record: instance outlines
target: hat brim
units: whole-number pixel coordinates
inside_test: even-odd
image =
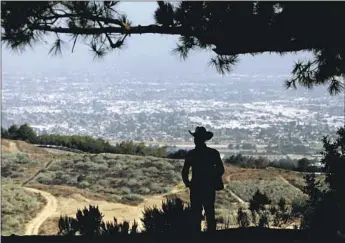
[[[213,137],[213,133],[208,131],[205,133],[194,133],[189,130],[189,133],[194,137],[202,138],[207,141],[208,140],[209,140]]]

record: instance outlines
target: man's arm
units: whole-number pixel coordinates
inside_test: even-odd
[[[217,176],[222,176],[224,173],[224,168],[222,160],[220,156],[220,154],[216,149],[216,158],[215,162],[216,172]]]
[[[182,179],[184,183],[187,186],[185,187],[189,187],[190,183],[188,176],[189,178],[189,172],[191,165],[190,159],[188,155],[188,153],[185,159],[184,165],[182,169]]]

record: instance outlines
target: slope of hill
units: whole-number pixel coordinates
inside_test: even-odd
[[[116,217],[120,220],[139,221],[144,206],[159,205],[166,195],[176,194],[184,200],[189,202],[188,190],[182,185],[180,174],[183,162],[182,160],[166,159],[151,157],[109,154],[56,154],[20,141],[6,140],[2,147],[3,151],[2,158],[5,162],[2,166],[6,173],[2,173],[2,178],[14,178],[16,183],[21,183],[30,178],[26,186],[51,193],[57,200],[57,209],[38,230],[42,233],[54,233],[57,229],[57,218],[61,215],[75,216],[76,210],[91,204],[100,206],[100,210],[104,212],[106,220]],[[303,194],[290,184],[285,183],[293,180],[301,182],[302,175],[298,173],[270,168],[265,170],[255,169],[246,169],[233,166],[225,165],[225,173],[223,179],[225,183],[225,190],[218,192],[216,201],[217,215],[219,219],[230,218],[230,224],[236,225],[236,214],[238,207],[247,202],[257,189],[266,193],[275,202],[282,195],[290,203],[292,198],[302,198]],[[30,160],[36,157],[36,161]]]
[[[1,192],[2,196],[1,215],[2,224],[1,225],[1,235],[8,235],[15,234],[20,235],[24,234],[25,225],[32,219],[36,216],[39,211],[43,208],[46,202],[44,198],[38,194],[26,190],[17,184],[15,184],[10,180],[6,180],[2,179]]]
[[[176,160],[137,156],[106,154],[88,154],[72,156],[68,159],[56,160],[47,168],[43,170],[30,184],[55,185],[62,185],[84,190],[101,195],[108,201],[125,203],[126,204],[137,204],[143,201],[143,196],[155,195],[169,192],[180,180],[180,171],[182,168],[182,161]]]

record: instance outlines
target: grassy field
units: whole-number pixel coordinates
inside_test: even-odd
[[[1,191],[2,195],[1,218],[2,223],[1,226],[1,235],[8,235],[15,234],[20,235],[24,233],[25,225],[27,223],[38,213],[45,204],[45,200],[41,196],[31,192],[26,191],[25,189],[14,183],[10,180],[2,179]]]

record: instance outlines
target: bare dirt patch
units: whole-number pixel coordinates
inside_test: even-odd
[[[57,203],[57,209],[51,213],[49,217],[40,226],[40,228],[37,233],[44,235],[58,232],[58,217],[67,215],[74,218],[78,209],[82,209],[91,205],[99,207],[100,212],[104,214],[104,221],[113,221],[115,217],[119,222],[125,221],[123,220],[129,221],[131,225],[135,220],[138,224],[140,229],[142,229],[142,225],[141,220],[142,214],[145,207],[151,207],[155,206],[160,207],[161,203],[169,196],[176,195],[184,189],[181,185],[177,185],[171,192],[164,194],[147,197],[143,202],[136,206],[127,205],[119,203],[108,202],[103,200],[93,200],[85,197],[77,193],[71,194],[67,197],[60,196],[56,197]]]

